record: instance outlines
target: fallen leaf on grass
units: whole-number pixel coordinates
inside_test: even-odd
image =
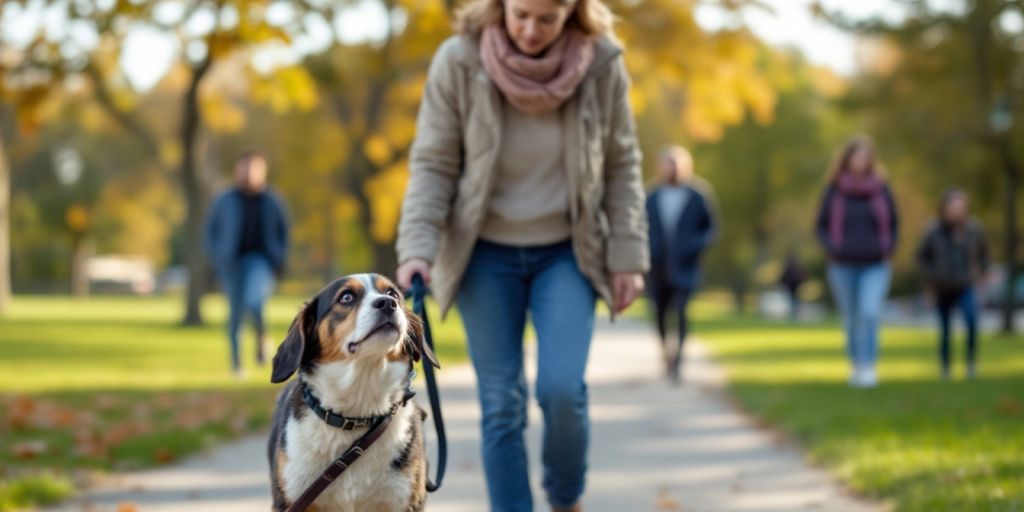
[[[32,459],[44,454],[48,451],[48,446],[46,442],[39,440],[33,440],[14,444],[11,448],[11,453],[15,458],[22,459]]]
[[[656,503],[656,510],[660,511],[683,512],[683,509],[681,505],[678,501],[671,497],[670,493],[665,488],[659,491]]]
[[[175,459],[175,455],[169,450],[165,449],[159,449],[154,452],[154,459],[157,463],[162,464],[166,464],[171,462]]]
[[[10,403],[7,414],[7,423],[14,428],[24,428],[31,424],[31,419],[36,407],[36,402],[33,398],[26,396],[17,396]]]
[[[98,433],[94,430],[90,428],[79,428],[74,435],[74,448],[77,455],[84,457],[90,457],[103,458],[107,453],[107,446],[102,441]]]
[[[1000,401],[998,405],[998,408],[1001,413],[1008,416],[1018,416],[1024,413],[1024,405],[1014,397],[1006,394]]]
[[[113,409],[120,405],[120,401],[117,396],[107,393],[94,395],[93,402],[93,407],[97,410],[104,410],[102,411]]]

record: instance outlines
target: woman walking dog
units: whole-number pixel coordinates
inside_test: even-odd
[[[466,329],[483,415],[483,458],[492,511],[532,511],[524,436],[528,395],[523,366],[523,335],[528,311],[537,335],[538,373],[535,392],[544,415],[543,482],[549,504],[557,511],[580,510],[586,473],[589,426],[585,372],[598,296],[620,313],[643,291],[643,273],[648,270],[647,225],[638,146],[628,95],[629,82],[622,55],[612,32],[612,14],[600,0],[474,0],[458,13],[458,34],[440,46],[431,65],[419,115],[397,245],[399,285],[408,287],[416,273],[428,280],[444,312],[457,302]]]

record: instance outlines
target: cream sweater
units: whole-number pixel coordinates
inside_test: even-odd
[[[491,242],[517,246],[535,246],[559,242],[571,238],[569,191],[565,166],[564,145],[561,130],[561,115],[559,110],[537,115],[525,114],[505,102],[503,110],[501,145],[497,162],[497,174],[480,237]]]

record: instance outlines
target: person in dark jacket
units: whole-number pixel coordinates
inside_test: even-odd
[[[950,378],[950,326],[953,307],[958,307],[963,315],[967,332],[967,377],[973,379],[976,375],[976,356],[978,304],[975,296],[974,285],[985,276],[990,262],[985,233],[979,222],[969,216],[969,198],[963,190],[951,189],[944,194],[940,203],[939,217],[929,225],[917,251],[917,261],[927,285],[934,298],[940,321],[940,336],[939,353],[942,377],[946,379]]]
[[[789,300],[789,315],[790,321],[795,321],[798,319],[800,310],[800,301],[799,292],[800,288],[807,279],[807,274],[800,261],[796,251],[791,251],[786,258],[782,272],[779,278],[779,282],[786,290]]]
[[[267,338],[262,307],[274,288],[275,281],[283,272],[289,237],[289,222],[284,201],[267,184],[267,159],[259,152],[246,152],[237,161],[235,167],[235,186],[223,193],[214,200],[207,218],[204,236],[204,246],[208,258],[228,298],[230,310],[228,326],[232,367],[237,377],[243,377],[239,353],[239,331],[245,314],[251,315],[256,335],[258,364],[265,364]]]
[[[878,161],[874,144],[869,137],[860,136],[851,140],[841,149],[830,171],[828,182],[816,223],[817,236],[828,255],[828,280],[843,319],[846,332],[846,350],[852,366],[850,384],[855,387],[874,387],[878,381],[876,369],[879,323],[882,307],[888,294],[891,277],[890,259],[898,238],[898,215],[891,191],[885,180],[884,168]]]
[[[651,259],[650,292],[655,311],[658,331],[661,340],[667,375],[674,383],[679,381],[685,339],[688,333],[687,305],[700,280],[699,266],[701,254],[709,247],[716,237],[716,229],[712,203],[712,190],[710,185],[694,175],[692,155],[682,147],[671,147],[664,151],[659,163],[662,184],[650,193],[646,204],[650,231],[649,238]],[[668,339],[667,324],[668,311],[673,304],[679,316],[678,342],[673,349]]]

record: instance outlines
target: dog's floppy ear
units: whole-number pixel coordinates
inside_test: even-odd
[[[302,310],[296,315],[286,337],[279,347],[273,360],[271,382],[280,383],[289,379],[298,369],[301,364],[307,342],[312,341],[315,335],[315,328],[317,309],[317,299],[315,298],[305,304]]]
[[[406,308],[406,314],[408,321],[408,326],[406,338],[406,343],[411,349],[411,354],[415,362],[419,362],[422,358],[426,358],[435,368],[441,368],[435,355],[428,345],[424,342],[424,329],[422,321],[419,316],[415,314],[410,310]]]

